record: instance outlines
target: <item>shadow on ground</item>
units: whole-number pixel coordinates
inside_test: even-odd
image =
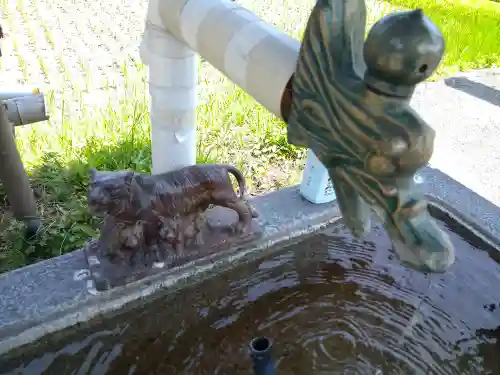
[[[500,106],[500,90],[494,88],[489,86],[482,83],[473,81],[465,77],[452,77],[444,80],[445,84],[450,87],[461,91],[497,106]]]

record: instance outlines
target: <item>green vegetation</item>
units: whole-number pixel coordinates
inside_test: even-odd
[[[5,41],[4,56],[7,51],[14,56],[23,79],[29,84],[29,73],[38,68],[50,83],[44,90],[51,120],[46,123],[35,124],[16,129],[17,143],[33,187],[45,227],[37,240],[26,243],[23,237],[23,224],[13,219],[5,196],[0,188],[0,272],[62,254],[82,246],[87,239],[98,234],[100,219],[89,214],[86,197],[89,169],[93,167],[102,170],[131,169],[142,172],[151,172],[151,156],[149,110],[149,99],[146,83],[146,69],[141,63],[129,57],[117,68],[125,83],[117,90],[113,90],[113,84],[106,82],[103,92],[96,92],[105,103],[109,99],[109,105],[97,108],[78,103],[91,85],[91,68],[84,55],[78,57],[77,64],[82,73],[81,86],[77,86],[63,57],[58,51],[56,35],[41,11],[30,12],[25,8],[36,6],[36,2],[18,1],[12,8],[3,0],[7,20],[6,25],[11,34],[22,31],[15,21],[22,21],[32,44],[36,39],[32,30],[42,29],[45,46],[54,50],[52,60],[46,61],[40,55],[30,56],[37,66],[27,64],[28,49],[19,41],[10,38]],[[305,152],[287,144],[286,129],[282,122],[204,61],[200,65],[198,124],[198,162],[225,162],[234,164],[246,174],[250,194],[258,194],[298,183]],[[288,19],[288,25],[279,20],[278,27],[300,33],[295,27],[298,23]],[[55,87],[64,87],[62,94],[49,90]],[[309,9],[297,3],[296,9]],[[39,17],[29,19],[28,13]],[[91,102],[95,102],[94,98],[87,94]]]
[[[0,271],[11,269],[70,251],[81,246],[89,237],[97,235],[99,220],[88,213],[86,195],[89,167],[108,170],[129,169],[150,173],[151,160],[150,129],[144,66],[131,58],[126,59],[120,67],[109,68],[118,70],[124,81],[117,91],[112,88],[113,84],[107,82],[103,92],[97,93],[105,102],[109,98],[109,105],[96,109],[82,103],[82,96],[91,86],[91,66],[84,55],[79,56],[77,65],[83,74],[79,83],[61,55],[57,53],[58,40],[54,37],[52,28],[37,10],[28,11],[27,7],[36,7],[36,1],[17,2],[17,6],[9,7],[6,1],[2,0],[6,22],[3,26],[15,33],[20,21],[31,45],[43,43],[48,48],[54,48],[54,57],[49,61],[41,55],[32,56],[27,64],[28,51],[20,40],[15,46],[8,46],[12,41],[6,40],[4,52],[14,54],[24,80],[29,83],[30,71],[37,70],[46,77],[50,87],[64,87],[63,95],[45,90],[51,119],[48,123],[36,124],[16,130],[19,148],[36,194],[44,224],[44,228],[37,241],[27,242],[22,238],[22,225],[12,218],[5,196],[0,191]],[[240,167],[247,177],[251,194],[258,194],[299,182],[305,152],[286,143],[286,129],[281,122],[206,63],[202,63],[200,71],[200,104],[198,114],[198,161],[230,162]],[[369,24],[394,9],[421,7],[443,29],[448,43],[448,50],[441,73],[450,70],[497,65],[500,51],[496,46],[500,40],[499,13],[496,8],[483,10],[482,6],[468,6],[457,3],[422,0],[391,0],[391,4],[380,2],[369,2]],[[245,5],[267,21],[297,38],[301,35],[314,1],[290,0],[285,3],[274,0],[259,0]],[[34,33],[41,28],[43,33]]]
[[[0,224],[0,254],[3,258],[2,268],[8,269],[67,252],[79,247],[91,236],[95,236],[100,221],[88,213],[86,198],[89,167],[105,170],[131,169],[150,173],[151,159],[150,130],[147,101],[143,89],[136,91],[118,104],[101,112],[99,116],[85,115],[78,123],[64,116],[61,124],[52,123],[20,130],[26,133],[18,136],[18,142],[36,194],[40,212],[43,216],[44,228],[38,240],[28,243],[22,237],[22,224],[13,220],[4,197],[2,197]],[[227,86],[226,95],[216,93],[208,95],[206,102],[200,105],[198,116],[198,162],[226,162],[236,164],[248,177],[251,193],[259,193],[295,183],[299,180],[299,165],[303,158],[304,151],[298,150],[286,142],[286,132],[280,121],[252,101],[243,91]]]
[[[388,0],[392,5],[409,9],[421,8],[424,12],[442,31],[446,41],[446,53],[438,73],[440,75],[472,69],[483,68],[500,67],[500,4],[487,0]]]

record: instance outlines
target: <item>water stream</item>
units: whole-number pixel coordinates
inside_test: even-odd
[[[496,251],[479,242],[461,238],[459,234],[451,234],[457,250],[457,261],[447,273],[440,275],[425,275],[402,267],[392,253],[388,238],[380,228],[375,228],[368,239],[355,241],[342,225],[337,225],[260,261],[237,268],[223,275],[177,293],[137,307],[116,317],[95,321],[71,333],[61,333],[3,359],[0,366],[0,374],[113,375],[142,374],[177,375],[192,374],[247,375],[252,372],[245,345],[255,336],[264,335],[273,339],[278,373],[287,375],[380,374],[500,374],[500,345],[497,338],[500,334],[500,266],[490,255]]]

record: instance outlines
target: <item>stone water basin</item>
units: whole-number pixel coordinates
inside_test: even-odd
[[[320,232],[289,245],[257,261],[240,266],[196,285],[190,286],[172,295],[160,296],[150,303],[140,302],[116,315],[93,320],[83,325],[53,334],[4,356],[0,364],[0,374],[114,375],[139,374],[215,374],[228,375],[251,374],[251,364],[247,354],[247,344],[254,336],[267,336],[273,340],[278,374],[296,375],[349,374],[500,374],[500,307],[500,254],[494,241],[464,225],[436,205],[431,205],[431,212],[450,233],[457,250],[456,262],[446,274],[424,274],[402,267],[393,253],[387,235],[377,226],[363,242],[353,239],[340,220]]]

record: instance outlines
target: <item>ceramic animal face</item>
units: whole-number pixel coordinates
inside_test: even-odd
[[[129,248],[134,249],[139,247],[144,237],[144,228],[143,223],[139,221],[132,225],[128,225],[120,231],[120,240],[122,244]]]
[[[92,212],[99,214],[107,213],[108,214],[112,214],[117,213],[118,210],[129,202],[131,198],[131,185],[134,173],[129,171],[98,171],[92,168],[88,196],[89,206]]]
[[[160,220],[162,224],[159,231],[160,237],[168,242],[172,243],[177,238],[179,226],[178,223],[178,219],[172,218],[167,218],[159,216]]]

